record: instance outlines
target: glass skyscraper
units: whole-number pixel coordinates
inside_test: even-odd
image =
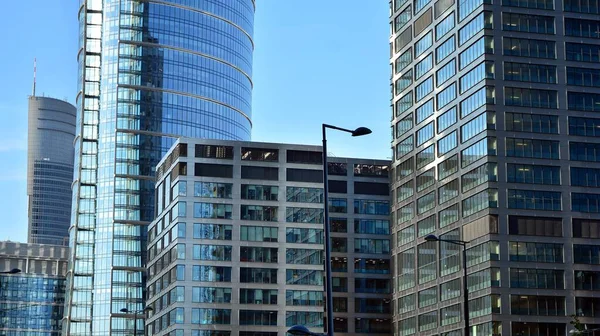
[[[463,335],[463,297],[467,294],[471,335],[566,335],[572,328],[569,324],[575,314],[590,330],[600,323],[599,279],[600,249],[600,140],[600,34],[599,5],[598,1],[558,0],[395,0],[390,2],[391,14],[392,114],[394,243],[394,332],[400,336],[421,334],[447,336]],[[447,242],[425,241],[431,233],[442,239],[467,241],[467,293],[462,288],[461,247]]]
[[[80,33],[79,67],[73,203],[70,236],[71,248],[63,335],[128,335],[132,333],[136,311],[143,308],[146,227],[154,217],[154,168],[162,156],[179,136],[220,139],[249,140],[251,129],[251,106],[254,0],[179,0],[157,1],[119,0],[81,0],[79,13]],[[141,335],[143,322],[139,318],[134,324]],[[127,308],[130,313],[121,313],[122,308]]]

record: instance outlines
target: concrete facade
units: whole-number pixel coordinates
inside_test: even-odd
[[[72,197],[71,186],[73,180],[74,148],[76,108],[68,102],[52,98],[32,96],[29,99],[28,123],[27,184],[28,206],[28,243],[68,245],[68,230],[70,221]]]
[[[147,306],[154,308],[146,320],[148,335],[212,335],[268,336],[281,335],[292,325],[303,324],[315,332],[322,332],[324,327],[323,209],[321,147],[301,145],[189,139],[183,138],[173,147],[157,167],[157,219],[149,226]],[[330,157],[329,165],[334,312],[335,334],[352,335],[371,332],[391,333],[391,270],[390,251],[388,161]]]

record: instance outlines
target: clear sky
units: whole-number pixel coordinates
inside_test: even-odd
[[[329,153],[338,156],[385,158],[390,157],[389,50],[388,0],[258,0],[255,21],[253,81],[253,141],[320,144],[322,122],[348,128],[367,126],[374,131],[370,136],[353,139],[345,134],[329,133]],[[76,93],[78,26],[77,17],[78,1],[68,0],[3,1],[0,22],[0,150],[0,240],[26,241],[27,229],[26,164],[27,118],[27,98],[32,92],[33,60],[37,56],[37,95],[45,95],[74,102]]]

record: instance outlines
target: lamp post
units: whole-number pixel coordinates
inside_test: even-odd
[[[130,311],[129,309],[125,308],[120,309],[120,312],[127,314],[132,314],[134,315],[134,319],[133,336],[137,336],[137,319],[140,314],[144,314],[148,312],[153,311],[153,308],[147,306],[144,309],[135,311]]]
[[[324,228],[325,250],[326,291],[327,336],[333,336],[333,309],[332,290],[331,259],[331,248],[330,233],[329,216],[328,193],[328,173],[326,128],[328,128],[350,133],[353,137],[367,135],[373,132],[365,127],[360,127],[353,130],[346,129],[327,124],[322,124],[322,161],[323,165],[324,205]]]
[[[434,235],[429,235],[425,237],[425,241],[429,241],[445,242],[453,244],[462,246],[462,253],[463,275],[463,286],[464,300],[463,304],[464,322],[464,336],[469,336],[470,334],[469,318],[468,295],[467,272],[467,262],[466,245],[470,242],[460,240],[446,239],[442,239]]]

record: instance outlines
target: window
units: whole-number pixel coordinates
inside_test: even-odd
[[[494,54],[494,47],[493,38],[490,36],[483,36],[464,50],[464,51],[459,54],[459,69],[462,70],[470,64],[475,60],[481,56],[485,54]]]
[[[435,133],[434,128],[434,124],[435,123],[431,122],[417,131],[416,134],[417,143],[416,146],[419,146],[431,139],[432,139]]]
[[[438,201],[440,205],[445,203],[453,199],[459,195],[459,183],[458,179],[456,179],[452,181],[447,183],[438,189],[439,200]]]
[[[193,259],[197,260],[218,261],[232,261],[232,246],[226,245],[206,245],[193,245]]]
[[[536,108],[550,108],[554,109],[558,108],[557,103],[557,91],[521,88],[505,87],[505,106],[518,106]]]
[[[576,211],[586,213],[600,213],[600,194],[582,193],[571,193],[572,205],[572,211]]]
[[[595,162],[600,162],[600,144],[593,143],[570,142],[569,145],[570,156],[570,160],[574,161]]]
[[[405,134],[410,130],[412,129],[413,125],[413,117],[412,113],[406,117],[398,122],[396,125],[396,138],[398,138]]]
[[[286,305],[291,306],[324,306],[324,297],[323,292],[303,290],[286,290]]]
[[[437,258],[436,254],[437,246],[437,242],[426,242],[418,245],[418,252],[417,256],[418,266],[418,274],[419,284],[423,284],[436,279],[437,275]]]
[[[411,27],[406,28],[402,33],[398,34],[395,40],[395,51],[396,53],[403,49],[406,45],[410,43],[412,39],[412,31]]]
[[[478,33],[484,29],[493,29],[493,18],[491,12],[482,12],[476,16],[476,17],[466,24],[459,31],[459,45],[462,45]]]
[[[491,260],[499,260],[499,245],[497,241],[488,241],[488,242],[481,244],[472,247],[467,250],[467,267],[471,267]]]
[[[573,244],[573,255],[574,263],[579,264],[587,264],[600,265],[600,245],[585,245]]]
[[[460,0],[458,5],[459,11],[459,21],[461,21],[467,17],[470,14],[475,11],[475,9],[485,3],[487,4],[491,3],[491,0]]]
[[[564,289],[564,272],[561,270],[538,269],[510,268],[510,288],[551,289]]]
[[[554,10],[554,0],[502,0],[502,5],[504,6],[515,7],[535,9],[539,9]]]
[[[433,35],[432,31],[429,31],[428,33],[423,36],[420,40],[415,43],[415,57],[417,57],[424,53],[427,49],[431,47],[433,43]],[[424,0],[427,1],[431,1],[429,0]]]
[[[256,283],[277,284],[277,269],[263,268],[252,268],[240,267],[240,283]]]
[[[435,215],[432,215],[418,222],[417,221],[418,234],[419,238],[426,235],[434,231],[435,231],[436,225],[436,219]]]
[[[319,203],[323,203],[323,188],[291,187],[287,186],[286,189],[286,200],[289,202]]]
[[[565,18],[565,36],[585,37],[590,38],[600,38],[600,21],[569,18]]]
[[[323,174],[322,170],[300,169],[286,168],[286,181],[299,182],[306,182],[323,183]]]
[[[399,336],[405,336],[414,335],[416,332],[416,317],[411,317],[406,319],[400,320],[398,324],[400,325],[398,327],[399,331]]]
[[[493,294],[470,300],[469,301],[469,318],[471,319],[482,316],[488,315],[493,313],[498,314],[500,313],[500,295]]]
[[[193,239],[202,239],[225,240],[232,240],[232,225],[215,224],[201,223],[193,223]]]
[[[434,151],[436,146],[432,144],[432,145],[424,149],[416,155],[417,165],[417,169],[420,169],[424,167],[435,160],[435,155]]]
[[[205,158],[226,159],[233,159],[234,154],[233,153],[233,146],[223,146],[207,145],[195,144],[195,157]]]
[[[436,204],[436,202],[435,191],[433,191],[418,199],[417,200],[417,213],[420,214],[424,213],[434,208]]]
[[[274,206],[245,205],[243,203],[240,207],[240,220],[257,221],[267,221],[274,222],[278,221],[277,215],[278,211],[278,207]]]
[[[400,116],[403,113],[409,109],[413,106],[413,97],[412,90],[405,95],[401,97],[397,102],[396,100],[396,117]]]
[[[600,238],[600,221],[592,219],[579,219],[573,218],[572,223],[573,233],[573,237],[578,238]]]
[[[419,79],[429,71],[432,69],[433,65],[433,54],[429,53],[431,54],[428,55],[418,63],[415,66],[415,80]]]
[[[592,14],[600,14],[600,5],[598,0],[564,0],[564,10],[567,12],[587,13]]]
[[[454,52],[456,47],[456,43],[454,35],[453,35],[445,41],[438,47],[436,49],[436,64],[440,62]]]
[[[462,203],[462,216],[466,217],[488,208],[496,208],[498,204],[497,197],[498,199],[497,190],[495,189],[487,189],[472,196],[463,200]]]
[[[569,135],[575,135],[591,137],[600,137],[600,119],[587,118],[577,117],[569,117]]]
[[[461,114],[461,119],[467,116],[475,111],[479,108],[487,104],[495,104],[495,92],[493,87],[486,86],[481,88],[463,100],[460,104]]]
[[[483,80],[486,79],[494,79],[495,71],[494,62],[486,61],[481,63],[460,78],[460,92],[463,93],[467,91]]]
[[[415,237],[415,229],[414,225],[412,225],[408,227],[399,231],[398,230],[397,239],[397,246],[400,246],[408,243],[414,241]]]
[[[555,211],[561,211],[561,193],[559,192],[525,190],[520,190],[508,189],[508,208],[517,209],[542,210]]]
[[[493,126],[494,124],[494,112],[485,112],[474,118],[467,123],[461,127],[461,144],[469,140],[484,131],[488,129],[489,120]]]
[[[392,314],[391,307],[389,300],[387,303],[380,299],[372,298],[355,298],[355,313],[369,313],[388,314]]]
[[[395,83],[395,92],[397,96],[399,94],[411,85],[413,80],[412,71],[410,68],[408,71],[407,71],[398,78]]]
[[[520,38],[507,37],[503,37],[503,48],[504,55],[548,59],[556,59],[556,50],[555,41]]]
[[[503,30],[506,31],[512,31],[545,34],[555,34],[554,21],[554,17],[550,16],[546,16],[526,14],[502,12]]]
[[[309,151],[291,150],[286,150],[286,162],[289,163],[313,164],[322,164],[322,152]]]
[[[192,281],[213,282],[231,282],[231,267],[213,266],[209,266],[193,265],[192,272]]]
[[[457,144],[457,131],[455,131],[444,137],[438,141],[438,157],[440,157],[455,148],[456,148]]]
[[[426,189],[431,186],[435,183],[435,168],[432,168],[417,176],[417,192],[420,192]]]
[[[437,328],[437,315],[438,315],[437,311],[434,311],[430,312],[424,313],[418,316],[419,331],[425,331]]]
[[[193,324],[208,325],[215,325],[220,324],[229,325],[231,322],[231,309],[221,309],[199,308],[192,308],[191,317]]]
[[[412,157],[411,158],[401,163],[395,168],[396,170],[396,180],[399,181],[409,176],[413,173],[414,169],[414,161]]]
[[[567,67],[567,84],[572,85],[592,87],[600,87],[600,69],[587,68],[583,68]]]
[[[359,239],[357,237],[354,241],[354,253],[381,254],[389,254],[391,250],[390,249],[390,240],[386,239],[377,239],[363,238]]]
[[[515,164],[509,163],[507,166],[507,182],[518,183],[538,184],[555,185],[560,185],[560,167],[539,165],[523,164]]]
[[[453,223],[457,222],[460,216],[459,207],[458,203],[457,203],[439,212],[438,216],[439,222],[439,227],[442,228],[447,226]]]
[[[323,208],[306,208],[290,207],[286,207],[286,222],[290,223],[314,223],[316,224],[323,223]]]
[[[467,285],[469,293],[488,288],[493,287],[500,287],[500,268],[489,268],[478,272],[472,273],[467,276]]]
[[[398,32],[411,20],[412,16],[412,10],[411,6],[407,6],[399,15],[398,14],[394,20],[394,30],[396,33]]]
[[[194,218],[208,218],[231,219],[232,217],[232,204],[222,204],[202,203],[198,203],[194,202]]]
[[[415,13],[417,13],[424,8],[432,1],[430,0],[416,0],[414,1]]]
[[[216,164],[200,163],[196,163],[194,170],[194,176],[214,177],[231,178],[233,177],[233,166],[231,165]]]
[[[531,139],[506,138],[506,157],[519,157],[545,159],[559,159],[559,141]]]
[[[277,311],[250,310],[243,310],[239,309],[239,325],[266,325],[277,326]]]
[[[457,60],[453,59],[447,63],[439,69],[436,73],[436,87],[438,87],[454,76],[456,73],[456,61]]]
[[[241,147],[241,159],[251,161],[259,161],[276,162],[280,159],[278,157],[279,151],[276,149],[254,148],[245,147]]]
[[[397,219],[397,224],[401,224],[411,220],[414,216],[414,203],[410,203],[397,210],[397,216],[396,221]]]
[[[415,100],[418,101],[422,100],[422,99],[433,91],[433,76],[430,76],[430,77],[426,79],[418,85],[416,86],[415,91]]]
[[[385,215],[389,215],[389,201],[362,200],[358,200],[354,199],[354,213],[357,214]]]
[[[408,66],[412,63],[412,48],[409,48],[409,49],[399,56],[395,61],[395,73],[398,74],[401,72]]]
[[[445,301],[450,299],[455,298],[460,296],[462,286],[461,279],[456,279],[448,282],[442,283],[440,286],[440,301]]]
[[[390,319],[368,318],[355,318],[355,332],[358,333],[384,334],[388,334],[388,335],[392,333],[391,324],[392,326]]]
[[[391,279],[384,279],[362,278],[355,278],[355,293],[372,293],[387,294],[391,293]]]
[[[209,287],[192,287],[192,302],[197,303],[231,303],[231,288]]]
[[[317,229],[293,228],[286,228],[285,237],[285,243],[308,244],[323,244],[323,230]]]
[[[313,270],[291,269],[286,269],[286,284],[295,285],[314,285],[321,286],[323,285],[324,273],[323,271]]]
[[[505,129],[508,131],[551,134],[558,134],[558,116],[523,113],[507,113],[505,115]]]
[[[434,110],[433,99],[429,99],[428,101],[416,108],[416,123],[418,124],[420,123],[429,117],[434,114]]]
[[[436,98],[437,100],[437,109],[441,109],[447,105],[455,99],[457,94],[456,83],[453,83],[447,87],[437,94]]]
[[[563,244],[546,243],[524,242],[509,242],[509,257],[511,261],[531,262],[563,263]]]
[[[521,295],[510,295],[511,299],[511,315],[526,315],[549,316],[565,316],[565,297],[545,296]]]
[[[457,113],[456,106],[450,109],[437,118],[437,132],[440,133],[457,122]]]
[[[271,242],[278,242],[278,227],[250,226],[240,226],[240,241],[248,241]]]
[[[562,219],[558,218],[538,217],[513,216],[509,215],[509,234],[518,235],[545,236],[562,237]]]
[[[279,179],[278,172],[278,167],[269,167],[247,166],[241,166],[241,179],[272,180],[277,181]]]
[[[438,41],[439,40],[449,32],[450,32],[455,25],[455,18],[454,11],[447,16],[438,24],[436,26],[436,41]]]
[[[515,81],[526,82],[557,84],[556,66],[550,65],[544,65],[525,63],[504,62],[504,79],[508,81]]]
[[[493,182],[497,181],[497,164],[493,162],[488,162],[466,173],[461,177],[462,181],[462,193],[466,192],[484,183],[489,182]]]
[[[294,264],[317,265],[322,265],[324,256],[323,250],[310,249],[306,249],[286,248],[286,264]]]
[[[396,283],[398,284],[398,290],[404,290],[415,286],[415,248],[410,248],[398,254],[398,265],[397,267],[399,275]]]
[[[396,159],[399,159],[410,153],[413,149],[413,136],[411,135],[396,145]]]
[[[249,200],[263,200],[278,201],[278,186],[253,185],[243,184],[241,186],[241,198]]]
[[[329,201],[329,210],[330,212],[339,213],[346,213],[347,211],[347,199],[337,198],[330,198]]]
[[[594,187],[600,187],[600,169],[571,167],[571,186]]]
[[[363,234],[368,234],[389,235],[390,233],[390,224],[389,220],[362,219],[354,219],[354,233]]]
[[[588,271],[574,270],[574,289],[579,290],[593,290],[595,291],[600,290],[600,272],[596,271]],[[563,287],[559,288],[562,289]]]
[[[567,93],[568,109],[571,110],[585,111],[594,112],[600,112],[600,94],[588,93],[572,92],[568,91]]]
[[[461,320],[462,312],[461,306],[460,304],[456,304],[451,306],[445,307],[440,310],[440,317],[441,319],[440,324],[441,326],[445,326],[457,323]]]
[[[489,155],[495,155],[495,150],[496,146],[495,142],[495,138],[488,137],[481,140],[470,146],[461,152],[461,167],[464,168],[475,162],[480,159]]]
[[[566,42],[566,60],[570,61],[589,62],[596,63],[600,63],[600,45]]]
[[[565,334],[566,330],[566,323],[548,323],[526,322],[511,322],[511,335],[518,335],[522,334],[525,335],[529,334],[548,335],[561,335]]]

